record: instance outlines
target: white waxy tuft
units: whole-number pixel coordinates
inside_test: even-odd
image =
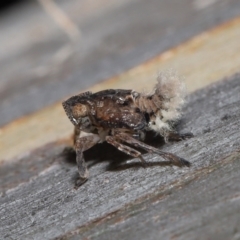
[[[172,129],[170,124],[178,120],[181,116],[181,108],[185,101],[186,90],[185,85],[183,80],[177,73],[170,69],[169,71],[159,74],[157,78],[157,83],[154,90],[154,95],[159,97],[159,99],[162,103],[161,110],[160,108],[157,114],[156,113],[155,125],[150,125],[150,128],[155,131],[160,132]]]

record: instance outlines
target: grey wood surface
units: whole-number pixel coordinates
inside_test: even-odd
[[[240,144],[239,140],[240,134],[240,74],[191,94],[184,110],[184,115],[177,128],[182,132],[192,131],[195,137],[186,141],[161,145],[158,138],[149,141],[149,143],[188,159],[193,165],[189,168],[179,168],[168,164],[156,155],[143,155],[150,165],[143,169],[138,159],[130,159],[107,144],[100,144],[85,153],[90,170],[90,180],[77,190],[73,189],[77,175],[77,171],[74,161],[74,153],[66,149],[66,143],[53,143],[35,151],[19,161],[2,164],[0,169],[1,179],[0,218],[0,239],[133,239],[240,239],[240,183]]]
[[[87,0],[75,1],[71,0],[65,1],[54,1],[59,5],[81,30],[82,36],[73,45],[68,37],[35,1],[28,1],[0,15],[0,70],[1,74],[0,81],[0,126],[20,117],[81,91],[97,82],[122,72],[147,60],[172,47],[177,45],[202,32],[240,15],[240,0],[232,0],[205,1],[199,0],[160,0],[136,0],[108,1],[104,0],[92,1]]]

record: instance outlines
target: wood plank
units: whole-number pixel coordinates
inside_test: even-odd
[[[193,91],[224,77],[229,76],[239,70],[240,61],[238,54],[240,47],[238,39],[240,38],[240,18],[236,18],[212,30],[199,35],[177,47],[164,53],[153,59],[116,77],[94,86],[88,90],[96,91],[108,88],[132,88],[139,90],[153,86],[155,79],[156,72],[162,70],[170,68],[175,68],[181,74],[185,76],[187,85],[189,90]],[[0,161],[16,158],[26,155],[34,149],[51,142],[68,138],[71,134],[72,128],[64,113],[60,103],[58,103],[33,114],[22,118],[11,123],[0,129]]]
[[[141,236],[156,239],[161,230],[163,237],[170,238],[186,239],[199,234],[202,239],[206,239],[210,236],[218,236],[222,239],[238,239],[240,232],[239,226],[240,216],[239,212],[240,206],[239,166],[240,136],[240,95],[239,74],[231,78],[191,94],[188,104],[184,110],[184,116],[178,127],[183,132],[192,131],[196,136],[186,141],[165,145],[161,149],[175,153],[191,161],[192,166],[188,168],[171,167],[158,156],[146,154],[145,158],[149,163],[148,167],[142,168],[138,159],[129,159],[107,144],[97,146],[86,153],[91,176],[89,180],[77,191],[73,189],[74,183],[77,176],[77,171],[74,163],[75,157],[69,152],[63,153],[64,144],[55,143],[44,147],[22,159],[22,164],[26,163],[25,172],[35,171],[31,177],[21,183],[13,183],[21,173],[8,171],[11,163],[1,165],[1,179],[7,179],[12,188],[7,187],[0,198],[0,239],[70,239],[78,239],[82,237],[101,239],[107,239],[117,229],[122,229],[118,236],[126,240],[130,236],[138,240]],[[36,165],[42,162],[49,162],[49,167],[44,167],[38,171],[34,170],[29,163],[35,161]],[[212,229],[207,225],[211,222]]]
[[[144,62],[167,50],[176,46],[192,37],[232,19],[239,16],[240,0],[234,0],[203,1],[199,0],[160,0],[124,0],[120,1],[114,0],[110,1],[102,0],[84,0],[78,1],[71,0],[56,2],[62,10],[66,12],[82,32],[80,40],[72,45],[65,31],[61,30],[56,24],[43,10],[36,1],[21,1],[22,5],[18,6],[5,14],[1,14],[0,26],[1,30],[0,41],[0,70],[1,74],[0,81],[0,127],[20,117],[34,112],[59,101],[77,91],[81,91],[103,80],[112,77]],[[17,35],[17,41],[13,41]]]
[[[236,182],[238,182],[240,177],[240,152],[235,152],[221,162],[221,168],[211,167],[203,171],[196,173],[189,177],[188,181],[183,187],[182,185],[171,187],[163,192],[158,193],[154,196],[150,196],[144,201],[140,201],[129,205],[107,217],[78,228],[59,238],[60,240],[66,239],[70,240],[77,239],[112,239],[116,238],[122,240],[157,239],[216,239],[220,240],[233,239],[240,239],[240,233],[239,227],[240,217],[240,189]]]

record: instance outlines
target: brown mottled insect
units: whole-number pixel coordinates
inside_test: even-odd
[[[77,183],[78,187],[89,178],[89,173],[82,153],[96,144],[105,141],[127,154],[133,157],[138,157],[143,162],[145,162],[140,152],[129,146],[141,148],[149,152],[158,154],[172,163],[181,166],[188,166],[191,164],[184,159],[170,153],[161,151],[140,141],[144,140],[146,131],[152,130],[164,137],[165,141],[172,140],[178,141],[194,136],[190,133],[184,134],[179,134],[172,129],[173,123],[180,118],[180,108],[184,102],[184,85],[181,80],[176,74],[169,73],[165,75],[162,74],[158,76],[157,83],[152,93],[146,94],[137,92],[133,90],[111,89],[102,91],[95,93],[87,92],[74,96],[63,102],[63,106],[68,117],[75,127],[74,137],[74,141],[76,152],[76,159],[80,178]]]

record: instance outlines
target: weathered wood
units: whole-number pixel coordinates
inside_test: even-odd
[[[91,176],[88,182],[77,191],[73,189],[75,181],[78,176],[74,153],[64,149],[70,145],[69,137],[72,132],[72,126],[66,117],[60,104],[50,106],[36,113],[13,122],[0,130],[0,239],[77,239],[81,238],[104,239],[167,239],[171,238],[182,239],[240,239],[239,218],[240,214],[239,159],[239,90],[240,76],[236,75],[228,81],[200,91],[192,95],[179,129],[184,132],[192,130],[197,136],[185,142],[160,146],[161,138],[154,139],[151,144],[184,157],[193,163],[191,169],[171,167],[156,155],[145,155],[150,164],[144,170],[137,159],[131,159],[105,143],[86,152]],[[222,1],[204,7],[200,6],[201,1],[194,1],[194,6],[187,0],[181,2],[132,0],[114,1],[100,10],[95,6],[101,1],[94,1],[94,6],[87,1],[75,2],[73,8],[69,0],[58,2],[84,30],[80,44],[71,48],[65,37],[45,15],[29,14],[27,19],[24,15],[12,13],[18,21],[10,20],[10,14],[5,18],[1,14],[0,61],[1,76],[0,85],[0,125],[14,118],[38,109],[112,75],[136,65],[154,56],[155,58],[103,83],[93,86],[91,90],[96,91],[106,88],[134,88],[138,90],[151,88],[157,71],[173,67],[186,77],[188,88],[192,91],[239,71],[239,18],[230,21],[212,30],[199,35],[177,47],[155,57],[159,53],[213,26],[239,15],[239,0]],[[85,2],[90,7],[84,16],[74,9],[79,3],[82,8]],[[12,32],[19,37],[16,41],[10,41]],[[14,28],[4,27],[6,22],[10,25],[12,21]],[[37,30],[38,34],[36,39],[32,26]]]
[[[240,59],[238,55],[240,51],[240,46],[239,42],[240,36],[239,26],[240,22],[240,18],[237,18],[212,30],[204,33],[173,49],[161,54],[153,59],[116,77],[96,85],[89,89],[95,92],[104,89],[113,88],[134,89],[136,90],[149,89],[154,86],[156,79],[156,75],[159,70],[173,68],[180,71],[180,74],[185,76],[188,89],[192,91],[239,71]],[[0,161],[10,159],[26,153],[34,149],[50,142],[69,137],[72,131],[71,124],[66,117],[60,102],[42,110],[30,116],[25,117],[10,124],[1,129],[0,148]]]
[[[178,127],[183,132],[191,131],[197,136],[186,141],[162,146],[163,150],[173,152],[191,161],[192,166],[188,168],[171,167],[156,155],[144,155],[150,165],[143,169],[136,158],[124,162],[127,158],[107,144],[99,145],[86,153],[91,175],[90,179],[77,191],[73,189],[74,183],[77,176],[77,170],[74,161],[74,155],[69,152],[62,153],[65,143],[56,143],[34,152],[21,160],[23,165],[25,161],[27,169],[20,168],[23,173],[14,172],[15,175],[13,179],[9,170],[13,167],[11,162],[1,165],[1,179],[5,179],[1,186],[6,185],[0,200],[0,239],[42,239],[65,238],[70,239],[89,238],[104,239],[116,237],[123,239],[138,239],[142,238],[159,239],[158,237],[183,239],[190,238],[206,239],[216,235],[220,239],[238,239],[240,232],[239,226],[240,216],[239,154],[240,148],[239,136],[240,120],[240,75],[236,75],[231,78],[194,93],[189,98],[189,102],[184,111],[184,116]],[[30,176],[20,180],[22,184],[14,182],[18,175],[25,175],[30,171],[36,171]],[[39,169],[34,169],[33,161]],[[55,162],[46,168],[47,163]]]
[[[240,189],[239,185],[240,175],[240,151],[233,153],[221,162],[221,166],[213,165],[199,172],[194,173],[182,182],[167,187],[162,191],[157,191],[153,196],[147,197],[142,201],[137,201],[124,207],[124,208],[111,214],[107,217],[78,228],[68,234],[57,239],[67,239],[71,240],[76,239],[117,239],[126,240],[130,239],[134,240],[143,239],[177,239],[181,240],[190,239],[200,239],[198,240],[213,239],[223,240],[230,239],[240,239],[240,230],[239,226],[240,218]]]

